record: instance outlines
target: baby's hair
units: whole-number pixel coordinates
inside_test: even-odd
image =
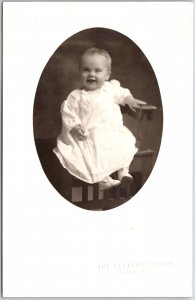
[[[107,51],[103,49],[95,48],[97,47],[94,47],[87,49],[83,54],[81,57],[79,66],[81,65],[82,59],[85,55],[93,55],[95,54],[102,55],[107,59],[108,67],[109,71],[111,71],[111,65],[112,61],[111,57]]]

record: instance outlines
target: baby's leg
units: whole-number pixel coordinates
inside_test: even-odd
[[[129,167],[123,167],[125,168],[120,168],[122,169],[118,170],[117,174],[118,172],[118,179],[121,183],[123,186],[127,184],[132,182],[133,180],[133,178],[131,174],[129,174]]]
[[[109,176],[108,175],[105,179],[99,182],[99,186],[100,190],[106,190],[120,185],[122,183],[119,180],[115,180],[113,179]]]

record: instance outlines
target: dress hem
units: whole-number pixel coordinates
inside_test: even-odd
[[[104,179],[111,174],[121,169],[122,168],[127,167],[125,166],[130,165],[134,158],[135,153],[136,155],[137,149],[135,152],[131,161],[129,161],[129,158],[127,162],[120,166],[116,168],[114,168],[108,172],[103,176],[98,178],[98,180],[87,180],[87,179],[82,177],[77,174],[76,174],[69,170],[69,169],[66,165],[64,160],[62,156],[59,152],[58,149],[54,148],[53,151],[59,160],[62,166],[73,176],[79,179],[80,180],[90,184],[94,184],[99,182]]]

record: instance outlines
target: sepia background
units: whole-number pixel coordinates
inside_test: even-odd
[[[72,184],[66,170],[61,168],[56,169],[56,160],[52,151],[56,144],[56,139],[61,130],[61,119],[60,108],[62,103],[71,91],[80,87],[79,62],[80,58],[86,49],[93,47],[101,48],[107,50],[111,56],[112,60],[112,70],[111,79],[116,79],[121,82],[121,86],[128,88],[135,98],[145,101],[150,105],[154,105],[156,108],[151,121],[144,115],[141,122],[141,129],[139,125],[139,112],[133,113],[130,109],[122,108],[124,124],[135,136],[137,140],[141,138],[141,146],[142,150],[146,150],[151,149],[153,153],[149,163],[144,163],[143,157],[133,161],[131,171],[134,172],[134,181],[132,187],[132,196],[136,193],[146,181],[155,163],[159,150],[162,136],[163,118],[162,104],[158,82],[153,69],[147,58],[139,47],[128,37],[114,30],[106,28],[95,28],[97,27],[84,30],[77,33],[70,37],[61,44],[53,54],[46,65],[39,79],[35,97],[33,119],[34,131],[34,135],[38,153],[42,166],[49,180],[64,197],[70,200],[69,192],[64,190],[64,185],[68,186]],[[145,170],[138,170],[138,165],[145,164]],[[75,199],[79,198],[79,195],[75,194]],[[57,177],[64,178],[57,181]]]

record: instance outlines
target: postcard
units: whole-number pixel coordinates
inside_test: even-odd
[[[2,264],[3,297],[190,297],[192,293],[192,152],[193,106],[193,3],[188,2],[3,2],[3,145]]]

